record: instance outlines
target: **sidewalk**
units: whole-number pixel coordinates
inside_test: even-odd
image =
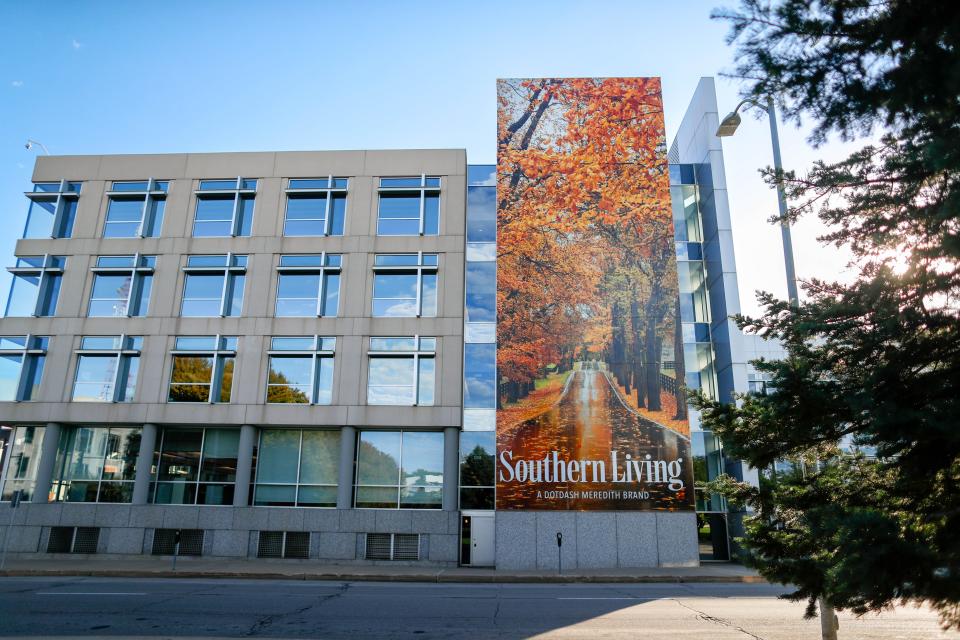
[[[182,557],[177,560],[177,570],[173,571],[170,557],[131,557],[44,556],[8,558],[0,576],[72,576],[176,578],[228,578],[300,580],[373,581],[501,583],[672,583],[690,582],[733,583],[763,583],[767,581],[755,572],[738,564],[709,564],[699,567],[572,570],[561,573],[547,570],[517,571],[501,571],[483,568],[379,565],[324,565],[315,561],[299,560],[235,559]]]

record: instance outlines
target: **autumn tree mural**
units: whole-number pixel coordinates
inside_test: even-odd
[[[498,449],[530,448],[540,435],[546,448],[568,436],[589,447],[573,424],[563,424],[563,398],[572,405],[578,393],[589,391],[595,404],[601,396],[625,413],[605,417],[609,423],[623,418],[632,425],[619,435],[614,428],[604,446],[613,446],[639,428],[668,431],[667,439],[688,434],[682,390],[682,346],[677,319],[677,275],[659,78],[500,80],[498,91]],[[498,486],[498,501],[509,500],[511,488]]]

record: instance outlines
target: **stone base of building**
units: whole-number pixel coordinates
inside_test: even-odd
[[[699,558],[695,512],[522,512],[498,511],[496,515],[496,566],[498,570],[557,570],[562,559],[562,569],[637,568],[699,566]],[[557,532],[562,535],[562,544],[558,549]]]
[[[181,553],[188,551],[195,555],[230,558],[254,558],[279,552],[281,557],[296,557],[341,564],[371,564],[387,560],[456,567],[459,554],[459,513],[454,511],[365,510],[313,509],[272,507],[188,506],[99,504],[23,504],[14,513],[13,527],[0,527],[0,547],[12,554],[58,552],[140,555],[153,554],[166,555],[173,532],[179,530],[183,539]],[[0,518],[10,518],[9,510],[5,509]]]

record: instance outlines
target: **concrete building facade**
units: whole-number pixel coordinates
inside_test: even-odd
[[[495,187],[469,166],[463,149],[39,157],[34,171],[27,225],[10,266],[15,280],[0,328],[0,421],[13,428],[3,470],[2,500],[23,499],[2,542],[11,553],[170,554],[179,540],[179,552],[226,557],[283,557],[342,563],[413,562],[546,569],[558,566],[556,532],[563,532],[562,565],[569,568],[675,566],[730,558],[728,535],[738,518],[714,497],[697,495],[698,512],[555,512],[493,511],[493,481],[477,480],[471,451],[486,450],[492,475],[494,408],[467,402],[463,384],[476,374],[470,360],[495,341],[489,318],[471,318],[471,264],[495,262],[495,244],[470,237],[472,197]],[[710,337],[690,346],[700,357],[693,383],[724,399],[748,390],[745,365],[729,315],[738,310],[736,275],[712,80],[703,80],[669,154],[676,222],[695,214],[704,237],[677,239],[703,248],[687,255],[703,281],[680,293],[709,297],[709,318],[684,318],[710,327]],[[722,469],[748,479],[752,471],[724,457],[716,440],[691,416],[693,449],[715,476]],[[693,213],[676,206],[694,196]]]

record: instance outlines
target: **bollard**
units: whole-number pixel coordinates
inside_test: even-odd
[[[562,573],[562,554],[561,550],[562,544],[562,533],[558,531],[556,535],[558,550],[558,573]]]

